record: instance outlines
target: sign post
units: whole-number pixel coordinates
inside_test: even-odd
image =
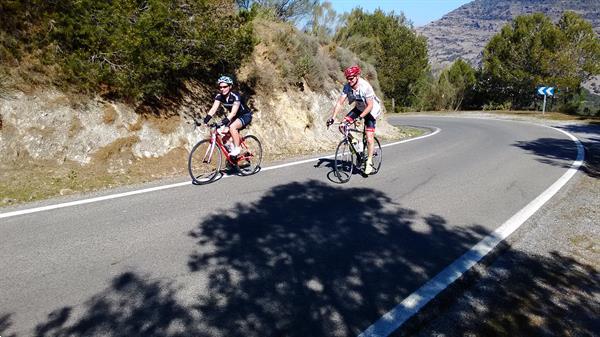
[[[537,93],[544,96],[543,107],[543,114],[545,114],[545,109],[547,96],[553,96],[554,94],[554,87],[540,87],[537,89]]]

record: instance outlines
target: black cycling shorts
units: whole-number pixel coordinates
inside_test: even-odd
[[[364,118],[365,125],[366,131],[375,131],[376,121],[374,117],[369,113]],[[353,119],[357,119],[360,115],[363,112],[355,108],[348,112],[347,116],[351,117]]]
[[[245,127],[251,123],[252,119],[252,113],[250,112],[246,113],[245,113],[237,117],[241,122],[242,124],[242,128]]]

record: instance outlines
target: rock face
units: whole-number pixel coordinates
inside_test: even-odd
[[[89,165],[97,151],[114,147],[117,152],[126,146],[137,158],[149,158],[162,156],[168,151],[177,147],[184,147],[194,139],[192,133],[185,129],[185,122],[166,133],[153,126],[151,122],[145,121],[130,108],[124,105],[92,98],[84,103],[72,104],[67,96],[55,90],[41,90],[32,95],[17,92],[0,100],[0,114],[4,123],[0,135],[0,155],[7,161],[23,158],[61,162],[70,161]]]
[[[16,92],[0,99],[0,156],[3,160],[0,167],[24,160],[44,161],[59,164],[69,161],[85,165],[100,161],[109,166],[110,171],[124,170],[132,161],[165,157],[169,152],[178,150],[185,154],[199,140],[207,136],[205,127],[195,129],[189,117],[191,110],[207,110],[213,102],[201,102],[182,106],[169,119],[142,117],[129,106],[92,97],[83,102],[74,103],[63,93],[49,88],[30,94]],[[268,158],[275,159],[289,155],[331,150],[342,136],[333,129],[326,129],[325,124],[337,95],[337,92],[321,93],[306,90],[300,94],[290,91],[263,97],[254,97],[254,118],[249,131],[243,132],[257,135],[263,144],[263,151]],[[382,119],[378,123],[378,136],[383,138],[396,136],[397,130]],[[206,107],[195,107],[203,103]]]
[[[502,27],[517,16],[541,12],[550,17],[554,22],[558,21],[564,12],[568,10],[576,12],[591,23],[595,31],[600,35],[600,1],[594,0],[475,0],[447,14],[439,20],[422,27],[417,28],[417,31],[427,37],[430,62],[433,70],[438,71],[449,65],[457,58],[461,58],[476,67],[480,65],[483,49],[491,37],[500,31]]]
[[[195,128],[191,116],[204,117],[213,103],[215,88],[205,84],[189,81],[176,102],[166,98],[153,106],[138,107],[138,111],[132,106],[98,97],[72,95],[51,87],[38,87],[26,93],[17,89],[5,94],[0,94],[0,180],[7,179],[3,172],[18,170],[18,165],[25,162],[48,166],[74,165],[111,173],[143,170],[143,174],[160,176],[159,165],[167,173],[186,170],[188,152],[194,144],[208,135],[207,127]],[[238,82],[252,86],[245,88],[250,95],[245,95],[254,114],[251,126],[242,133],[256,135],[262,144],[265,161],[278,159],[292,155],[334,151],[341,137],[336,128],[327,129],[325,125],[343,85],[338,77],[326,76],[319,82],[321,86],[311,89],[305,75],[292,86],[283,74],[291,70],[282,65],[284,57],[276,53],[280,52],[279,44],[299,44],[303,49],[306,36],[287,36],[296,31],[291,26],[271,27],[272,23],[265,24],[259,21],[256,30],[261,41],[256,47],[250,59],[238,73]],[[323,69],[333,69],[341,76],[339,60],[335,59],[329,49],[316,42],[311,45],[326,52],[315,52],[315,57],[322,61]],[[382,115],[377,122],[377,135],[381,140],[400,137],[400,131],[386,122]],[[274,83],[288,83],[278,86]],[[266,45],[272,40],[274,45]]]

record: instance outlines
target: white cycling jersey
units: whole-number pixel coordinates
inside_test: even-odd
[[[370,113],[375,119],[380,115],[381,111],[381,107],[379,98],[375,94],[373,89],[369,82],[361,78],[358,79],[357,89],[355,91],[348,83],[344,85],[342,96],[346,96],[350,104],[356,101],[356,108],[363,112],[366,108],[367,104],[367,99],[372,98],[373,100],[373,107]]]

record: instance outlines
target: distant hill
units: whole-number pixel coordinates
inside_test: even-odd
[[[600,0],[594,0],[475,0],[447,14],[440,19],[422,27],[418,27],[417,31],[428,38],[429,58],[433,71],[438,71],[449,65],[457,58],[461,58],[474,66],[480,66],[483,48],[492,36],[500,31],[503,26],[519,15],[531,14],[539,12],[546,14],[556,23],[565,11],[570,10],[576,12],[592,24],[596,33],[600,34]],[[593,91],[600,94],[600,86],[594,85]]]

